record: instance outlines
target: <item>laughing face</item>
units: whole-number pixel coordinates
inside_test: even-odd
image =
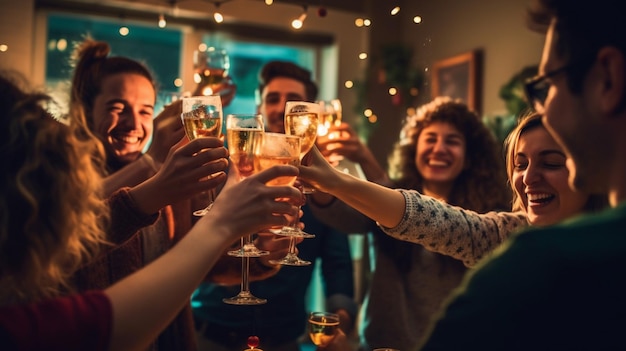
[[[586,194],[579,192],[574,192],[568,185],[569,172],[566,166],[566,157],[562,149],[551,136],[543,126],[537,126],[523,132],[518,140],[514,159],[514,168],[511,179],[517,194],[521,200],[529,221],[533,225],[542,226],[554,224],[581,212],[588,199]]]
[[[141,75],[135,74],[116,74],[104,79],[102,85],[100,94],[95,98],[93,112],[94,132],[103,143],[107,153],[108,163],[123,165],[127,164],[137,159],[147,145],[153,133],[153,118],[155,98],[155,91],[150,81]]]
[[[424,188],[431,186],[441,188],[442,186],[451,188],[455,180],[463,170],[465,166],[466,142],[464,135],[451,124],[442,122],[434,122],[422,130],[417,140],[415,160],[418,172],[422,175],[424,182]]]

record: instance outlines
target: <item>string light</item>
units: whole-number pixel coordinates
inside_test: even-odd
[[[400,6],[397,6],[393,8],[390,13],[391,13],[392,17],[393,16],[397,15],[400,11]]]
[[[269,6],[273,4],[273,0],[265,0],[265,4]]]
[[[165,28],[167,24],[164,13],[159,15],[158,26],[160,28]]]
[[[305,4],[303,7],[303,11],[298,18],[293,20],[291,23],[292,28],[297,29],[301,29],[303,25],[303,23],[307,16],[307,12],[308,8]]]
[[[220,2],[216,2],[215,5],[216,9],[214,14],[213,16],[216,23],[221,23],[224,21],[224,17],[223,16],[219,10],[219,8],[221,4]]]
[[[119,27],[119,34],[122,36],[126,36],[128,35],[130,31],[129,28],[123,25]]]

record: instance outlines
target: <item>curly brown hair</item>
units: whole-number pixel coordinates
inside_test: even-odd
[[[460,173],[455,182],[448,200],[450,204],[480,212],[484,212],[497,209],[504,209],[509,207],[510,192],[507,187],[501,148],[490,131],[475,112],[470,110],[466,104],[448,97],[439,97],[419,107],[415,115],[407,116],[399,137],[389,158],[389,171],[390,177],[399,187],[423,191],[423,176],[419,173],[415,160],[417,152],[417,141],[420,134],[425,128],[436,122],[448,123],[458,130],[464,135],[466,142],[466,162],[469,166]]]
[[[67,286],[68,280],[78,267],[96,254],[99,245],[105,242],[105,230],[109,218],[108,205],[101,199],[101,179],[99,175],[103,166],[104,151],[102,146],[85,128],[84,119],[77,115],[66,125],[55,119],[45,110],[45,104],[50,102],[50,96],[38,93],[26,93],[22,87],[25,83],[23,77],[3,71],[0,75],[0,109],[3,128],[0,129],[0,162],[1,172],[0,191],[3,195],[0,201],[0,305],[35,300],[56,295]]]

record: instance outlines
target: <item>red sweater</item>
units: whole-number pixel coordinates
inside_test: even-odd
[[[107,350],[109,345],[112,326],[112,308],[109,298],[101,291],[90,291],[84,293],[51,299],[36,303],[7,306],[0,308],[0,347],[3,351],[18,350],[22,351],[33,350],[62,351]]]

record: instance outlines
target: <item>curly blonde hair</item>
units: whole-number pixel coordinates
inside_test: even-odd
[[[475,112],[470,110],[467,105],[458,100],[447,97],[438,97],[418,108],[416,114],[407,116],[399,137],[389,158],[389,170],[390,178],[400,187],[423,191],[423,176],[419,173],[415,160],[417,152],[417,141],[420,134],[425,128],[436,122],[448,123],[464,135],[466,142],[466,163],[470,165],[460,173],[455,182],[448,200],[448,203],[476,211],[481,212],[497,209],[504,209],[509,207],[510,192],[507,188],[504,167],[504,162],[501,152],[501,148],[490,131]]]
[[[44,106],[52,100],[46,94],[25,92],[18,76],[3,72],[0,76],[0,108],[3,127],[0,132],[0,167],[4,170],[1,174],[0,191],[3,195],[0,201],[0,305],[35,300],[57,295],[68,286],[69,279],[79,266],[96,255],[99,245],[105,242],[105,230],[109,220],[108,204],[101,198],[101,176],[104,153],[102,146],[86,128],[84,116],[71,116],[69,125],[55,120],[46,110]]]

